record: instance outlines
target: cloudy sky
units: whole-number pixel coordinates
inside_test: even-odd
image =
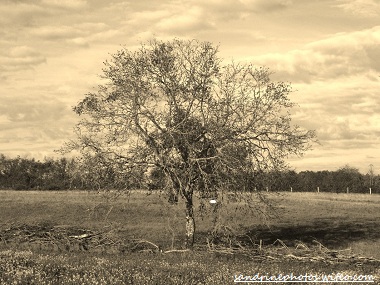
[[[293,158],[288,161],[297,170],[334,170],[346,164],[359,168],[363,173],[367,172],[370,164],[374,165],[376,172],[380,172],[380,0],[374,0],[195,0],[138,0],[0,0],[0,152],[10,157],[19,155],[39,159],[54,155],[53,150],[58,148],[73,134],[72,130],[78,118],[70,109],[88,92],[94,90],[98,83],[104,60],[123,46],[133,49],[143,42],[153,38],[166,39],[177,38],[206,40],[220,45],[220,55],[227,61],[248,61],[269,67],[274,73],[273,80],[290,81],[295,91],[290,98],[300,106],[293,110],[294,122],[306,128],[316,130],[320,142],[301,159]]]

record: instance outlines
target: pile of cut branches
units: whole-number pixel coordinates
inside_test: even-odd
[[[295,260],[303,262],[322,262],[330,264],[341,263],[347,263],[354,264],[358,266],[369,263],[377,265],[380,265],[380,260],[374,258],[361,256],[353,253],[351,249],[337,250],[333,250],[326,247],[316,240],[315,240],[310,244],[303,243],[302,241],[296,241],[295,246],[287,246],[282,240],[278,239],[272,244],[263,246],[261,242],[256,243],[251,240],[251,245],[239,241],[239,237],[231,235],[232,236],[224,235],[223,234],[222,239],[220,237],[215,244],[215,238],[211,239],[207,239],[207,248],[209,252],[213,252],[219,255],[221,254],[228,255],[243,255],[255,260],[264,260],[276,262],[281,262],[285,260]]]
[[[32,249],[54,251],[93,251],[112,252],[119,251],[122,247],[122,243],[110,229],[106,229],[103,231],[95,231],[84,229],[78,227],[64,226],[55,226],[47,224],[37,224],[33,225],[21,224],[12,224],[5,227],[3,226],[0,231],[0,245],[7,247],[15,247],[26,249]]]
[[[295,260],[309,262],[323,262],[331,264],[338,263],[346,263],[355,264],[359,266],[365,263],[373,263],[380,264],[380,260],[374,258],[368,257],[363,257],[353,253],[350,248],[341,250],[333,250],[326,247],[316,240],[313,240],[311,244],[307,244],[300,241],[296,241],[296,245],[292,247],[288,247],[285,243],[280,240],[276,240],[272,245],[265,248],[266,256],[274,260],[282,260],[286,259],[291,260]]]

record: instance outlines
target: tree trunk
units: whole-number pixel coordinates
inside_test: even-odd
[[[194,243],[195,223],[193,211],[193,206],[192,195],[188,195],[185,200],[186,206],[186,234],[185,247],[188,248],[192,248]]]

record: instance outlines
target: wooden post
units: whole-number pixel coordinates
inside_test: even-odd
[[[370,196],[372,194],[372,190],[370,186],[369,191]]]
[[[320,192],[320,188],[318,186],[317,188],[317,192],[319,193]]]
[[[291,188],[290,186],[290,191],[293,192],[292,186]]]
[[[267,187],[266,186],[266,191],[269,192],[269,188]]]
[[[347,187],[347,193],[349,193],[349,187]]]

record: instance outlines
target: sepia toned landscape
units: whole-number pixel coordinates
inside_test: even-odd
[[[279,284],[380,284],[380,23],[380,2],[376,0],[335,0],[313,1],[283,0],[166,0],[154,1],[109,0],[4,0],[0,5],[0,285],[23,284],[198,284],[274,283]]]

